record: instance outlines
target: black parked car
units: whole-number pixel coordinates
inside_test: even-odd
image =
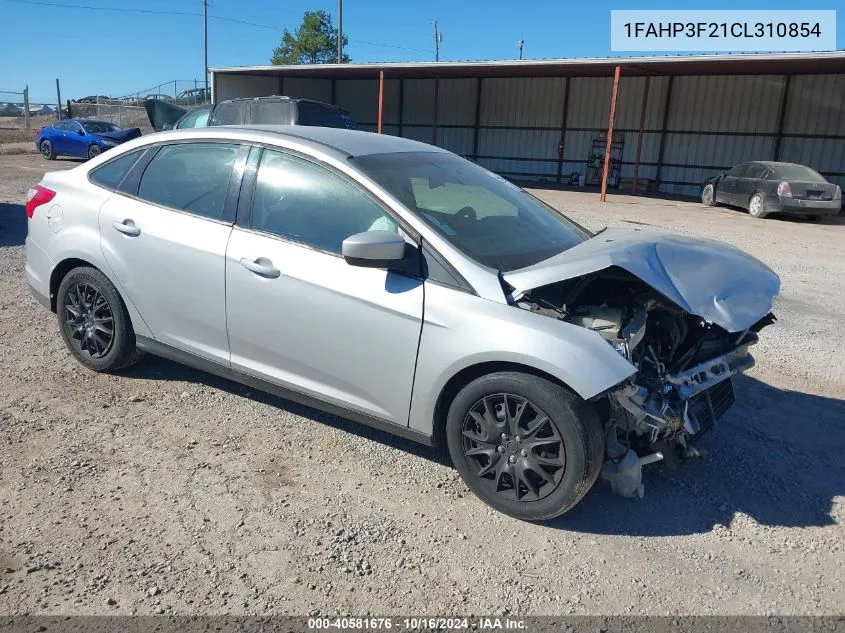
[[[155,99],[148,99],[144,103],[152,128],[156,131],[223,125],[301,125],[356,129],[357,125],[348,111],[342,108],[321,102],[283,96],[267,96],[269,97],[244,98],[222,101],[216,104],[209,104],[190,111],[173,103]]]
[[[815,219],[822,216],[836,215],[841,210],[841,188],[829,182],[812,168],[793,163],[756,161],[741,164],[723,173],[705,180],[701,196],[702,203],[709,206],[719,203],[746,208],[753,217],[762,218],[771,213],[785,213],[805,215]]]

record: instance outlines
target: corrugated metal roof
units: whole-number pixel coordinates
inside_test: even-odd
[[[444,62],[403,62],[227,67],[211,68],[212,73],[234,74],[302,76],[332,78],[374,77],[381,69],[392,77],[488,77],[539,76],[604,76],[612,74],[618,64],[626,75],[643,75],[752,74],[785,73],[808,74],[845,72],[845,51],[825,51],[812,53],[721,54],[676,56],[582,58],[530,60],[507,60]]]

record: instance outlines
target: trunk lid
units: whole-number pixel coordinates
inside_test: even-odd
[[[615,266],[623,269],[637,277],[687,312],[712,322],[731,332],[744,331],[768,313],[780,289],[780,280],[777,274],[757,259],[728,244],[712,240],[638,229],[610,229],[556,256],[532,266],[502,274],[504,281],[514,288],[513,298],[517,299],[532,289],[575,278]]]
[[[157,99],[148,99],[144,101],[144,107],[147,113],[151,126],[155,132],[172,129],[174,125],[188,110],[179,106]]]
[[[119,142],[124,142],[141,136],[141,130],[138,128],[130,128],[117,131],[97,134],[97,136]]]
[[[810,181],[795,181],[789,180],[790,189],[794,198],[816,200],[832,200],[835,194],[837,186],[831,183]]]

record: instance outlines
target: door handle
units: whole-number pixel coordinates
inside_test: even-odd
[[[134,223],[131,219],[127,219],[122,222],[114,221],[112,225],[114,229],[128,236],[134,237],[140,235],[141,231]]]
[[[281,274],[279,269],[274,267],[270,259],[262,257],[260,257],[255,260],[252,260],[245,258],[240,259],[240,264],[245,268],[258,275],[269,278],[278,278]]]

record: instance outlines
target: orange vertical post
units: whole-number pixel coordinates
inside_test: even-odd
[[[638,187],[638,174],[640,165],[642,145],[647,106],[648,102],[648,96],[650,85],[650,76],[646,76],[645,81],[639,128],[636,152],[634,173],[632,187],[632,194],[636,196]]]
[[[610,108],[607,137],[606,142],[606,148],[602,173],[601,191],[600,198],[602,202],[606,201],[607,180],[608,178],[611,155],[612,138],[616,109],[618,91],[618,87],[621,71],[621,66],[615,66],[614,80]]]
[[[383,124],[383,100],[384,78],[384,71],[380,69],[379,74],[379,81],[378,104],[378,113],[377,130],[379,134],[382,134]]]

